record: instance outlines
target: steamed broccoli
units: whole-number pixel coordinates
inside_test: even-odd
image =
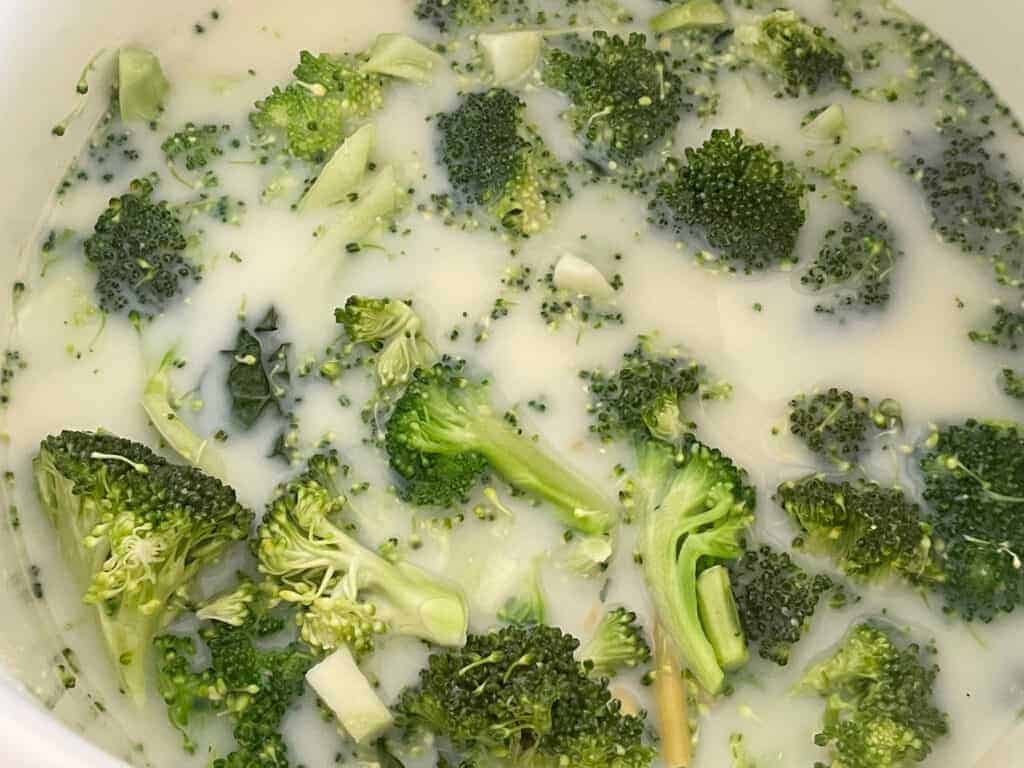
[[[313,455],[305,472],[281,487],[278,496],[270,503],[258,533],[259,570],[278,583],[277,598],[301,606],[298,616],[301,638],[317,651],[328,651],[344,644],[357,656],[372,651],[376,635],[386,631],[417,637],[441,645],[461,645],[465,640],[468,617],[465,598],[456,587],[406,562],[391,563],[350,537],[338,518],[348,502],[338,489],[339,460],[335,452]]]
[[[623,607],[615,607],[604,614],[594,630],[590,640],[578,652],[579,659],[594,675],[612,677],[622,669],[634,668],[649,661],[651,654],[649,645],[635,613]]]
[[[811,575],[793,561],[788,553],[777,551],[766,545],[747,549],[740,558],[729,563],[734,593],[742,625],[749,643],[757,645],[760,656],[782,666],[788,663],[792,646],[800,640],[806,631],[821,596],[834,587],[832,579],[822,574]]]
[[[752,61],[783,83],[783,93],[796,98],[805,92],[813,94],[820,88],[835,84],[844,87],[850,87],[851,79],[845,57],[836,40],[823,28],[809,25],[794,11],[778,10],[761,19],[755,24],[739,26],[735,32],[739,55]]]
[[[559,202],[565,191],[565,173],[534,129],[524,121],[524,102],[507,90],[494,88],[487,91],[466,94],[453,111],[439,114],[436,118],[439,135],[439,157],[446,170],[456,205],[463,208],[481,207],[506,230],[524,236],[535,234],[547,225],[551,217],[550,208]]]
[[[184,283],[200,280],[200,268],[183,257],[187,242],[179,219],[168,203],[152,199],[153,185],[149,179],[138,179],[131,182],[127,193],[110,199],[107,207],[97,220],[93,233],[84,243],[85,258],[97,271],[96,291],[101,309],[108,313],[135,312],[148,317],[160,311],[184,292]]]
[[[402,496],[415,503],[445,506],[462,501],[486,470],[491,469],[517,489],[550,502],[560,523],[588,534],[607,532],[616,522],[616,510],[589,482],[576,474],[492,408],[488,381],[473,381],[463,376],[464,362],[445,357],[429,369],[418,369],[387,422],[385,442],[392,466],[403,480]]]
[[[465,648],[432,654],[417,686],[403,691],[397,706],[399,724],[409,731],[426,730],[446,738],[467,765],[501,765],[510,768],[529,768],[533,766],[572,766],[576,768],[648,768],[655,752],[644,744],[644,715],[622,715],[619,702],[609,694],[606,679],[592,679],[574,656],[579,641],[556,628],[542,625],[505,627],[487,634],[470,636]]]
[[[883,579],[890,575],[900,576],[915,584],[929,585],[943,578],[934,556],[932,529],[924,520],[920,507],[908,499],[901,489],[884,487],[869,481],[840,482],[830,481],[819,475],[811,475],[798,480],[785,482],[778,486],[775,498],[802,530],[798,545],[812,553],[829,556],[844,574],[861,581]]]
[[[236,502],[235,491],[197,469],[170,464],[141,444],[105,433],[66,431],[44,439],[32,464],[39,497],[58,531],[64,552],[76,558],[88,584],[83,601],[96,606],[103,635],[127,693],[139,702],[145,695],[146,655],[153,637],[174,618],[198,570],[217,559],[232,542],[246,539],[254,515]]]
[[[436,356],[433,346],[422,334],[422,322],[409,303],[393,299],[350,296],[344,307],[335,309],[335,321],[342,324],[350,340],[355,343],[368,345],[376,352],[376,372],[381,387],[389,387],[406,384],[416,369],[430,364]]]
[[[973,329],[968,332],[968,337],[972,342],[986,344],[1011,351],[1017,350],[1020,344],[1019,338],[1024,335],[1024,311],[1017,311],[1009,310],[1001,305],[997,305],[992,308],[994,317],[991,327],[987,329]]]
[[[119,49],[117,56],[117,75],[115,87],[116,98],[119,108],[121,120],[126,123],[134,121],[154,122],[161,115],[170,85],[164,74],[158,58],[151,52],[141,48],[128,46]]]
[[[526,6],[525,0],[417,0],[414,10],[415,16],[432,25],[442,32],[449,32],[465,26],[480,27],[512,14],[525,12]]]
[[[535,559],[531,564],[517,593],[509,597],[497,613],[497,618],[501,621],[512,624],[544,624],[547,612],[546,601],[540,575],[540,559]]]
[[[789,430],[814,453],[829,461],[840,471],[848,471],[854,466],[865,446],[869,431],[878,432],[896,429],[902,425],[900,405],[891,399],[883,399],[876,405],[866,398],[833,387],[825,391],[812,394],[799,394],[789,402]]]
[[[209,172],[198,181],[189,180],[178,165],[183,166],[185,171],[191,172],[204,171],[215,158],[224,155],[224,150],[219,144],[229,127],[225,125],[218,126],[213,124],[197,125],[188,121],[181,130],[167,137],[160,146],[171,174],[190,186],[215,186],[217,182],[216,177]]]
[[[934,704],[934,690],[939,669],[930,659],[936,649],[902,641],[896,632],[863,622],[852,629],[835,653],[807,670],[797,688],[801,692],[817,695],[826,700],[823,729],[813,737],[816,745],[828,748],[832,759],[824,768],[902,768],[925,760],[932,750],[933,744],[949,731],[947,715]]]
[[[765,269],[771,265],[792,261],[797,238],[806,218],[804,206],[805,182],[794,167],[778,159],[773,152],[762,144],[749,144],[741,131],[714,129],[702,147],[685,149],[685,162],[678,167],[674,177],[659,184],[651,208],[656,224],[682,235],[700,238],[726,262],[739,262],[746,272]]]
[[[926,519],[939,543],[937,550],[946,577],[942,587],[948,609],[968,619],[991,620],[1001,613],[1013,611],[1024,599],[1024,570],[1021,565],[1024,554],[1024,429],[1012,422],[984,422],[971,419],[959,425],[937,427],[926,442],[918,464],[923,478]]]
[[[746,474],[718,451],[694,441],[679,449],[658,441],[637,440],[638,484],[642,492],[642,512],[637,547],[647,584],[660,623],[680,651],[684,663],[703,688],[713,695],[721,691],[726,673],[743,665],[747,660],[746,647],[727,578],[711,583],[715,590],[706,594],[714,600],[703,610],[698,594],[699,574],[715,564],[738,558],[742,553],[742,536],[753,520],[755,490],[747,484]]]
[[[597,30],[591,42],[575,37],[568,50],[553,49],[546,57],[543,74],[545,84],[565,93],[571,103],[566,118],[588,151],[604,163],[630,163],[643,155],[656,143],[669,136],[680,119],[685,106],[683,82],[675,72],[668,53],[647,48],[645,34],[633,33],[626,39]]]
[[[592,399],[588,408],[595,422],[589,428],[606,443],[618,438],[648,433],[657,439],[677,443],[694,429],[694,424],[685,418],[686,402],[692,398],[713,399],[728,397],[732,388],[723,382],[711,382],[703,365],[673,349],[657,350],[650,337],[641,337],[636,347],[624,354],[621,367],[613,373],[607,374],[598,370],[580,372],[587,384]]]
[[[1019,400],[1024,399],[1024,374],[1010,368],[1003,368],[1000,373],[999,379],[1001,390],[1008,396]]]

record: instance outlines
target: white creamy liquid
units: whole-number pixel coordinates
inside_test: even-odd
[[[122,317],[74,323],[91,298],[94,279],[76,245],[41,276],[36,253],[23,267],[27,288],[9,342],[25,354],[29,367],[18,375],[5,416],[25,560],[39,567],[56,648],[73,646],[83,671],[73,690],[55,688],[51,669],[21,670],[48,704],[94,739],[132,761],[159,766],[205,765],[207,753],[186,756],[156,695],[141,713],[119,696],[89,607],[61,562],[47,522],[32,494],[30,460],[42,438],[63,428],[106,430],[157,445],[138,401],[145,377],[172,343],[189,364],[173,376],[177,392],[199,386],[203,409],[181,414],[203,436],[225,427],[226,480],[258,511],[291,470],[265,455],[280,424],[268,417],[247,434],[229,424],[222,351],[232,346],[243,301],[252,322],[273,302],[300,361],[338,336],[332,310],[353,293],[412,299],[437,347],[465,356],[496,381],[495,398],[609,494],[616,492],[612,466],[629,457],[589,437],[582,368],[613,369],[638,334],[658,330],[663,341],[680,344],[736,389],[731,401],[692,406],[702,440],[721,449],[749,471],[759,497],[754,537],[785,548],[796,531],[770,499],[777,482],[812,470],[811,455],[785,431],[786,401],[797,392],[835,384],[876,398],[893,397],[902,403],[909,444],[934,420],[1019,417],[1020,405],[999,393],[994,375],[1010,358],[967,341],[966,329],[985,322],[994,291],[990,272],[934,238],[920,192],[880,157],[868,157],[852,170],[865,198],[886,213],[903,249],[888,310],[841,324],[813,313],[814,298],[794,291],[794,275],[776,271],[749,278],[712,273],[645,221],[645,202],[612,186],[588,186],[556,209],[552,228],[529,241],[512,243],[489,232],[464,233],[412,208],[399,223],[412,233],[374,237],[383,248],[346,256],[314,254],[312,232],[320,218],[292,213],[284,200],[262,206],[258,194],[273,172],[248,165],[217,167],[227,192],[246,201],[248,212],[239,228],[203,220],[206,272],[187,300],[138,334]],[[939,705],[950,713],[951,732],[926,763],[937,768],[972,767],[1011,725],[1024,702],[1024,666],[1019,648],[1024,612],[970,627],[943,617],[938,596],[929,605],[907,588],[854,588],[863,599],[838,612],[820,604],[809,633],[784,669],[755,658],[702,721],[695,768],[728,766],[728,735],[739,730],[764,765],[807,766],[826,755],[810,741],[820,724],[822,701],[787,693],[808,661],[836,642],[855,619],[884,612],[939,647]],[[156,52],[173,87],[159,133],[135,127],[133,139],[143,158],[110,184],[80,184],[48,213],[40,231],[70,227],[86,237],[109,196],[122,193],[129,179],[154,169],[165,176],[156,196],[183,200],[189,193],[166,174],[158,141],[186,121],[228,123],[244,138],[251,103],[288,78],[300,49],[356,52],[385,30],[425,36],[407,0],[348,3],[309,0],[298,15],[288,3],[235,7],[198,37],[186,26],[144,43]],[[423,547],[407,556],[462,583],[471,599],[473,629],[486,630],[536,554],[549,553],[542,577],[552,622],[585,638],[599,612],[600,592],[649,618],[649,605],[632,557],[631,529],[622,530],[615,560],[606,575],[585,581],[557,567],[564,552],[559,530],[542,509],[514,499],[498,484],[503,501],[515,510],[515,521],[480,522],[471,514],[447,539],[422,530]],[[376,489],[357,500],[363,541],[373,545],[395,534],[407,542],[412,522],[384,491],[390,481],[384,455],[365,446],[359,406],[372,390],[366,373],[352,370],[334,385],[310,378],[297,414],[307,449],[328,432],[348,462]],[[489,314],[506,268],[527,264],[537,280],[566,251],[625,281],[616,301],[627,323],[598,330],[548,329],[537,313],[544,287],[506,296],[515,304],[508,317],[490,323],[486,342],[474,343],[474,323]],[[426,117],[451,105],[459,83],[447,73],[429,87],[394,84],[378,117],[375,161],[399,166],[419,202],[445,187]],[[796,129],[809,102],[773,100],[758,77],[724,78],[721,113],[705,123],[686,115],[678,126],[677,148],[702,142],[712,127],[742,127],[754,139],[781,143],[783,155],[799,161],[806,150],[831,151],[803,139]],[[852,144],[899,143],[903,129],[930,125],[929,113],[840,99],[848,110]],[[343,742],[318,716],[309,696],[288,718],[286,731],[292,765],[329,766]],[[420,643],[390,639],[368,664],[387,700],[413,680],[426,655]],[[556,152],[569,159],[574,146],[554,95],[528,91],[529,114]],[[825,224],[813,200],[799,246],[802,262],[811,259]],[[908,483],[903,462],[890,451],[873,464],[877,480]],[[231,748],[225,723],[197,718],[197,741]],[[648,711],[654,704],[636,674],[614,681]],[[230,562],[202,577],[209,594],[230,582]],[[39,642],[38,632],[11,629],[27,646]],[[525,406],[539,395],[549,404],[543,415]],[[831,572],[827,561],[797,558],[818,571]],[[644,21],[656,6],[638,1],[638,20]],[[90,694],[104,703],[105,714],[87,708]],[[806,3],[824,21],[823,3]],[[453,326],[462,329],[458,342],[447,342]],[[353,400],[346,409],[336,401],[343,392]]]

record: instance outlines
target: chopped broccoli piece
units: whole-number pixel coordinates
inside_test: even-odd
[[[188,172],[200,171],[208,167],[214,158],[224,155],[224,150],[219,143],[229,127],[211,124],[199,125],[188,121],[181,130],[167,137],[161,145],[168,168],[176,178],[189,186],[212,186],[216,184],[216,176],[211,184],[203,180],[197,181],[189,180],[181,171],[179,164]],[[210,177],[203,177],[208,181]]]
[[[934,556],[931,526],[924,521],[921,509],[898,488],[887,488],[869,481],[841,482],[830,481],[819,475],[812,475],[795,481],[787,481],[778,487],[775,499],[801,528],[800,546],[813,553],[829,556],[844,574],[859,581],[881,580],[890,575],[900,576],[915,584],[928,585],[942,579],[942,574]]]
[[[740,262],[746,272],[765,269],[773,264],[792,261],[797,238],[806,217],[804,205],[805,183],[794,167],[780,160],[764,144],[748,144],[742,132],[715,129],[701,147],[685,149],[685,163],[679,167],[674,178],[659,184],[651,205],[655,223],[679,234],[700,237],[727,262]]]
[[[362,71],[384,75],[420,84],[425,84],[431,81],[435,69],[442,65],[443,61],[439,54],[414,39],[402,34],[394,33],[382,33],[377,36],[373,44],[366,54],[366,60],[361,66]]]
[[[641,337],[636,347],[624,354],[622,366],[615,373],[607,374],[597,370],[580,372],[587,384],[592,399],[588,409],[594,417],[590,429],[605,442],[638,434],[648,433],[659,440],[679,442],[696,427],[685,418],[685,405],[690,398],[713,399],[728,397],[732,387],[722,382],[712,383],[703,365],[675,350],[657,350],[649,337]]]
[[[610,696],[606,679],[592,679],[574,656],[579,641],[551,626],[510,626],[482,635],[471,635],[464,649],[436,652],[420,675],[419,684],[402,692],[397,707],[399,724],[411,732],[422,728],[446,738],[468,764],[506,765],[512,768],[546,765],[565,765],[577,768],[647,768],[654,758],[654,751],[643,743],[644,717],[621,714],[619,702]]]
[[[631,163],[672,132],[685,109],[683,81],[675,72],[668,53],[648,48],[645,34],[633,33],[626,39],[597,30],[591,42],[576,37],[568,50],[553,49],[547,54],[543,72],[544,84],[565,93],[571,104],[566,117],[587,150],[605,163]]]
[[[679,29],[699,29],[720,27],[729,24],[729,16],[717,0],[686,0],[686,2],[675,4],[653,17],[650,22],[650,27],[653,32],[663,34]]]
[[[247,577],[241,577],[236,587],[207,601],[196,612],[197,619],[220,622],[235,627],[239,627],[245,624],[263,608],[261,600],[263,594],[259,586]]]
[[[539,559],[535,559],[531,564],[518,592],[507,599],[497,614],[498,620],[511,624],[544,624],[546,615],[546,603],[541,580]]]
[[[376,139],[376,130],[372,124],[366,124],[345,139],[322,169],[316,179],[304,194],[299,203],[299,210],[304,211],[332,206],[344,200],[359,187],[363,180],[369,163],[369,158]]]
[[[236,502],[234,490],[195,468],[172,465],[141,444],[105,433],[66,431],[44,439],[32,463],[38,494],[62,541],[63,551],[76,558],[88,584],[83,601],[96,607],[102,632],[127,694],[140,703],[145,695],[146,654],[154,636],[173,618],[196,573],[205,565],[218,559],[232,542],[246,539],[254,515]]]
[[[330,252],[350,253],[361,249],[363,239],[377,232],[394,228],[394,221],[408,203],[408,192],[399,179],[393,166],[389,165],[377,172],[357,194],[358,200],[341,208],[337,217],[327,225],[326,231],[319,236],[317,249]]]
[[[970,620],[990,621],[1001,613],[1013,611],[1024,599],[1024,569],[1020,566],[1024,555],[1024,429],[1011,422],[984,422],[971,419],[959,425],[948,425],[936,430],[926,442],[918,463],[924,482],[927,521],[941,545],[937,549],[946,577],[942,587],[948,609]]]
[[[798,687],[800,692],[815,694],[826,700],[823,729],[813,737],[817,745],[829,748],[832,759],[826,768],[900,768],[923,761],[930,753],[935,742],[948,733],[948,716],[934,704],[934,689],[939,669],[930,659],[936,649],[905,642],[893,631],[863,623],[853,628],[835,653],[807,670]]]
[[[612,609],[604,614],[594,630],[591,639],[579,650],[578,659],[595,675],[605,677],[615,676],[620,670],[634,668],[648,662],[651,656],[650,647],[645,636],[643,627],[639,624],[635,613],[620,606]]]
[[[783,84],[783,93],[796,98],[803,93],[815,93],[820,88],[834,84],[843,87],[850,87],[851,79],[845,57],[836,40],[823,28],[809,25],[795,11],[777,10],[761,19],[757,23],[738,27],[735,32],[740,57],[751,60],[767,72],[781,80]]]
[[[705,626],[701,621],[698,594],[698,577],[701,571],[714,564],[737,558],[741,555],[743,533],[753,520],[756,493],[747,483],[745,473],[718,451],[694,441],[681,449],[656,441],[639,439],[636,444],[638,468],[637,482],[642,495],[642,514],[637,544],[643,570],[658,619],[682,655],[684,663],[702,687],[716,695],[723,687],[725,672],[711,640],[711,636],[725,637],[732,631],[730,617],[715,611],[716,627]]]
[[[863,450],[869,432],[872,428],[878,432],[896,429],[902,425],[900,405],[891,399],[883,399],[875,406],[867,397],[857,396],[848,391],[830,388],[825,391],[812,394],[799,394],[789,402],[789,430],[814,453],[826,459],[841,471],[848,471],[855,465]]]
[[[416,369],[430,365],[436,357],[434,348],[422,333],[422,321],[409,304],[399,300],[350,296],[344,307],[335,309],[335,320],[344,326],[349,339],[354,343],[369,345],[376,353],[376,370],[379,384],[384,388],[407,384]]]
[[[442,645],[460,645],[464,642],[468,618],[465,598],[456,587],[406,562],[390,563],[346,534],[337,518],[348,502],[338,489],[339,460],[335,451],[312,456],[305,472],[281,487],[278,496],[271,502],[258,532],[259,570],[280,583],[278,598],[302,606],[298,618],[302,639],[319,651],[329,651],[344,644],[358,656],[372,650],[375,636],[388,630]]]
[[[552,503],[557,519],[566,526],[590,534],[607,532],[616,521],[616,509],[590,484],[496,412],[490,402],[488,381],[469,381],[463,374],[464,362],[445,357],[429,369],[418,369],[402,397],[398,400],[386,426],[386,446],[392,466],[403,479],[403,496],[414,503],[447,506],[463,500],[480,477],[490,468],[516,488]]]
[[[734,594],[745,634],[751,644],[756,644],[761,657],[783,666],[788,663],[792,647],[800,640],[806,631],[821,596],[834,587],[832,579],[822,574],[810,574],[794,562],[788,553],[776,551],[766,544],[754,549],[747,549],[741,558],[729,563]]]
[[[973,329],[969,331],[968,337],[972,342],[986,344],[1012,351],[1019,349],[1019,337],[1024,336],[1024,312],[1008,310],[1001,305],[995,305],[993,309],[994,321],[989,329]]]
[[[1024,399],[1024,374],[1009,368],[1003,368],[1000,373],[1000,385],[1004,394],[1015,399]]]
[[[494,88],[487,91],[467,94],[453,111],[439,114],[436,119],[440,138],[439,155],[458,205],[466,208],[481,207],[505,229],[516,234],[526,236],[537,233],[550,222],[552,206],[558,203],[565,191],[564,170],[554,158],[537,132],[524,121],[525,103],[506,89]]]
[[[168,203],[152,199],[153,185],[148,179],[138,179],[131,182],[127,193],[110,199],[107,207],[96,221],[93,234],[83,243],[86,259],[97,271],[96,291],[101,309],[109,313],[137,313],[150,318],[185,291],[182,282],[200,280],[200,268],[189,262],[183,255],[187,245],[181,222]]]
[[[150,122],[155,121],[163,110],[164,101],[170,88],[157,57],[149,51],[132,46],[119,49],[117,63],[117,97],[122,121],[127,122],[139,121]]]
[[[700,620],[720,666],[724,671],[729,672],[739,669],[749,661],[749,653],[732,588],[728,568],[721,564],[715,564],[701,571],[697,579],[697,598]]]
[[[340,647],[329,656],[311,669],[307,676],[307,680],[322,702],[328,706],[347,733],[358,744],[364,744],[378,737],[394,723],[393,717],[374,689],[373,685],[361,671],[348,648]]]
[[[525,10],[525,0],[418,0],[413,11],[416,17],[427,22],[443,33],[453,31],[463,27],[480,27],[518,11]]]

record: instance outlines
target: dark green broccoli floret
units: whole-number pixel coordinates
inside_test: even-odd
[[[572,766],[576,768],[647,768],[654,758],[654,751],[644,744],[644,716],[623,715],[618,701],[610,696],[606,679],[593,679],[574,655],[580,643],[574,638],[549,625],[509,626],[483,635],[470,635],[465,648],[435,653],[421,672],[418,686],[404,690],[397,705],[399,724],[408,730],[424,729],[446,738],[468,765],[500,765],[516,768],[535,766]]]
[[[1000,613],[1012,611],[1024,598],[1024,570],[1021,565],[1024,554],[1024,429],[1013,423],[968,420],[961,425],[949,425],[935,431],[927,441],[919,463],[924,482],[927,519],[941,545],[939,555],[946,577],[943,588],[948,608],[968,619],[991,620]]]
[[[126,194],[111,199],[95,224],[94,233],[83,243],[87,260],[98,271],[96,290],[101,310],[112,313],[136,311],[145,316],[152,316],[184,292],[183,282],[200,280],[200,269],[183,256],[187,243],[180,220],[168,204],[152,199],[153,185],[148,179],[133,180]]]
[[[210,124],[200,125],[188,122],[181,130],[169,136],[161,145],[168,166],[175,177],[188,184],[195,186],[195,182],[185,179],[178,168],[179,164],[187,171],[193,172],[205,169],[215,158],[223,155],[224,151],[219,142],[229,127]],[[205,186],[212,186],[217,184],[215,176],[206,176],[199,184]]]
[[[637,549],[657,618],[681,654],[685,666],[709,693],[715,694],[722,690],[725,673],[743,665],[749,657],[726,574],[710,584],[715,589],[698,592],[699,577],[719,563],[740,557],[744,532],[753,520],[755,490],[747,484],[746,474],[724,455],[695,441],[681,449],[654,440],[637,440],[638,484],[641,493],[642,507]]]
[[[302,606],[298,616],[301,637],[312,647],[325,652],[344,644],[357,656],[372,651],[376,635],[388,630],[442,645],[462,645],[468,622],[466,600],[458,588],[406,562],[391,563],[358,542],[343,530],[343,524],[338,518],[347,503],[339,488],[340,463],[334,451],[312,456],[306,471],[280,488],[277,497],[270,503],[258,533],[259,570],[279,583],[277,598]]]
[[[194,710],[203,707],[230,718],[236,745],[235,751],[211,761],[212,768],[285,768],[289,765],[286,746],[281,734],[282,721],[289,706],[303,694],[305,675],[316,659],[297,642],[278,648],[257,647],[256,641],[280,631],[285,621],[265,616],[254,616],[238,627],[216,622],[200,630],[200,636],[210,652],[210,667],[199,671],[191,671],[195,647],[191,638],[165,635],[155,639],[158,656],[158,682],[172,723],[185,735],[186,747],[193,746],[187,731]]]
[[[566,117],[588,151],[604,162],[629,163],[640,157],[657,142],[668,136],[681,118],[685,106],[683,82],[673,69],[673,64],[667,52],[651,50],[643,34],[633,33],[626,39],[599,30],[594,33],[592,42],[577,38],[568,50],[554,49],[547,55],[543,71],[544,84],[566,93],[571,105]]]
[[[898,428],[902,425],[900,405],[888,397],[875,405],[868,399],[834,387],[823,392],[797,395],[789,403],[789,428],[791,433],[802,441],[814,453],[826,459],[842,471],[848,471],[858,460],[870,431],[879,432]]]
[[[643,628],[637,621],[636,613],[623,607],[616,607],[604,614],[594,631],[589,641],[579,651],[578,657],[592,673],[601,676],[613,676],[623,669],[634,668],[646,663],[652,655]]]
[[[78,554],[80,568],[89,582],[83,601],[96,606],[103,635],[127,693],[140,702],[145,696],[146,655],[154,636],[173,619],[197,571],[217,559],[231,543],[246,538],[254,515],[237,503],[234,490],[195,468],[173,465],[137,442],[103,433],[65,431],[42,441],[33,465],[38,494],[58,532],[66,552]]]
[[[530,236],[545,227],[551,219],[550,207],[560,200],[565,190],[564,172],[535,130],[524,121],[525,103],[509,91],[496,88],[465,95],[455,110],[437,115],[436,121],[439,133],[439,157],[446,170],[456,204],[467,208],[480,207],[510,232]]]
[[[448,32],[465,26],[479,27],[516,13],[522,13],[526,7],[525,0],[417,0],[414,10],[416,17],[430,23],[442,32]]]
[[[685,161],[670,179],[659,184],[651,206],[656,224],[682,235],[699,237],[725,261],[740,263],[745,271],[762,270],[773,264],[792,260],[797,238],[806,216],[804,208],[805,183],[795,168],[779,160],[771,150],[762,144],[748,144],[741,131],[715,129],[702,147],[685,149]]]
[[[993,309],[994,319],[990,328],[981,330],[973,329],[968,332],[968,337],[972,342],[988,344],[994,346],[1013,351],[1019,348],[1019,338],[1024,335],[1024,312],[1008,310],[1001,305],[996,305]]]
[[[675,350],[656,350],[650,338],[641,337],[636,347],[624,354],[622,366],[611,375],[598,370],[581,372],[581,377],[587,381],[591,399],[588,409],[592,414],[594,422],[589,429],[606,442],[647,432],[658,440],[678,442],[694,429],[694,424],[684,417],[685,404],[690,398],[713,399],[728,397],[732,387],[722,382],[710,383],[705,367]]]
[[[887,223],[872,206],[856,202],[839,225],[826,231],[821,247],[813,262],[800,279],[801,284],[814,293],[827,295],[829,300],[816,303],[815,312],[835,314],[847,311],[871,311],[885,308],[891,297],[891,280],[896,261],[903,253],[893,248],[893,235]]]
[[[887,488],[868,481],[842,482],[829,481],[818,474],[787,482],[778,487],[775,498],[802,530],[798,545],[812,553],[829,556],[841,571],[852,578],[863,581],[880,579],[892,574],[924,586],[941,579],[941,573],[934,556],[931,527],[924,521],[921,509],[898,488]]]
[[[1024,374],[1009,368],[1001,369],[999,381],[1001,388],[1006,395],[1015,399],[1024,399]]]
[[[862,623],[851,631],[834,654],[809,668],[798,686],[799,691],[815,694],[826,700],[823,729],[813,737],[816,745],[829,748],[831,760],[824,768],[902,768],[923,761],[931,753],[934,743],[949,731],[947,715],[934,704],[934,690],[939,669],[931,659],[936,649],[906,642],[894,631]]]
[[[729,564],[734,594],[743,628],[749,642],[757,645],[760,656],[782,666],[788,663],[792,647],[802,638],[808,627],[821,596],[834,586],[832,579],[822,574],[810,574],[794,562],[788,553],[777,551],[766,545],[745,550],[743,556]]]
[[[808,25],[796,12],[779,10],[767,15],[756,24],[740,26],[736,31],[736,38],[741,56],[747,57],[783,82],[783,93],[796,98],[803,93],[815,93],[819,88],[833,84],[849,87],[851,80],[845,57],[836,40],[824,28]]]
[[[402,495],[413,503],[447,506],[464,500],[479,478],[490,468],[516,488],[551,502],[558,520],[567,526],[590,534],[607,532],[616,520],[616,510],[591,484],[544,450],[539,444],[493,409],[487,381],[472,381],[463,376],[464,363],[446,357],[429,369],[418,369],[387,422],[385,443],[392,467],[402,478]]]

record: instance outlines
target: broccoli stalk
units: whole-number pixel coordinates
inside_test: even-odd
[[[397,403],[386,427],[386,446],[392,466],[404,480],[404,496],[417,503],[446,506],[462,500],[481,475],[490,467],[515,488],[551,502],[559,523],[588,534],[606,533],[616,522],[615,508],[590,483],[565,466],[495,412],[491,404],[487,382],[475,382],[463,377],[463,362],[445,358],[431,368],[416,370],[411,383]]]
[[[637,614],[622,607],[616,607],[604,614],[594,631],[590,640],[581,648],[578,657],[595,675],[612,677],[624,668],[634,668],[650,660],[650,648],[644,635],[643,629],[637,622]]]
[[[333,519],[347,502],[337,489],[338,457],[333,453],[314,455],[304,473],[282,487],[277,498],[270,505],[258,533],[259,570],[280,583],[279,598],[308,607],[300,619],[305,641],[325,651],[344,644],[357,653],[368,651],[367,642],[387,627],[398,634],[414,636],[441,645],[463,645],[467,627],[467,605],[459,589],[409,564],[389,562],[351,538]]]
[[[194,468],[171,465],[141,444],[109,434],[67,431],[44,439],[32,464],[40,499],[58,532],[66,555],[77,560],[88,587],[82,600],[97,607],[100,625],[110,653],[117,667],[126,692],[139,704],[145,699],[146,654],[154,636],[173,619],[195,575],[205,564],[215,561],[231,543],[247,537],[253,514],[236,502],[234,490]]]

